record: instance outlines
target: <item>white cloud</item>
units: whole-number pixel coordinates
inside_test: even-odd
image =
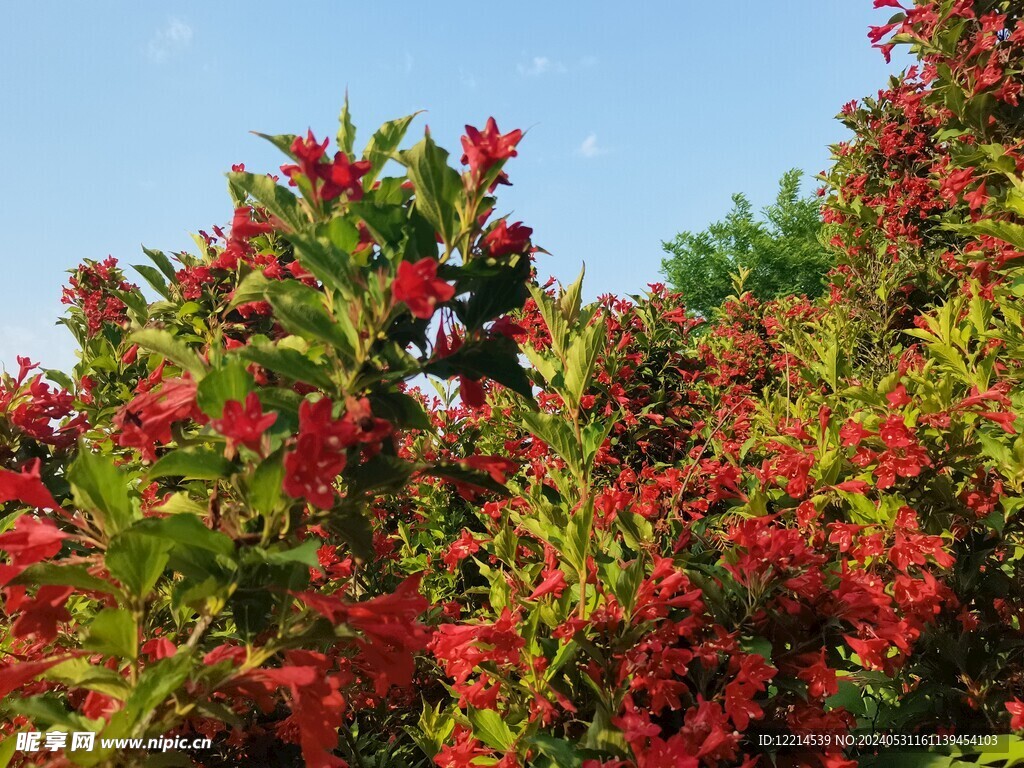
[[[577,150],[578,154],[586,158],[593,158],[607,153],[607,149],[599,145],[597,137],[595,133],[590,133],[583,141]]]
[[[566,67],[561,62],[553,60],[546,56],[536,56],[527,64],[520,64],[516,67],[521,75],[532,76],[539,76],[549,72],[565,73]]]
[[[164,27],[158,30],[148,43],[147,52],[151,61],[159,63],[165,60],[171,55],[185,49],[190,45],[193,35],[193,30],[188,24],[176,18],[171,18]]]

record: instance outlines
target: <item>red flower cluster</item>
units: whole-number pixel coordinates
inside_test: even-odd
[[[281,165],[281,170],[288,178],[291,185],[296,185],[301,175],[311,186],[315,199],[329,201],[343,196],[347,200],[354,201],[362,199],[363,189],[360,179],[369,172],[371,166],[369,161],[363,160],[352,162],[345,152],[337,151],[332,161],[324,161],[328,142],[327,138],[321,143],[317,142],[310,130],[306,138],[296,137],[292,142],[291,151],[298,161],[298,165],[292,164]]]
[[[123,326],[127,321],[127,306],[117,293],[137,290],[137,287],[125,280],[114,257],[109,257],[101,262],[86,261],[77,268],[69,280],[70,287],[64,287],[61,300],[63,304],[80,308],[85,318],[88,335],[96,335],[100,330],[105,322]]]
[[[328,398],[322,397],[316,401],[304,400],[299,409],[299,433],[293,450],[286,454],[284,461],[285,470],[284,489],[291,496],[304,499],[320,509],[328,509],[333,506],[335,495],[333,484],[337,476],[343,472],[348,462],[348,449],[361,444],[367,449],[374,450],[392,431],[391,424],[385,420],[373,417],[367,400],[348,399],[343,417],[333,418],[333,402]]]

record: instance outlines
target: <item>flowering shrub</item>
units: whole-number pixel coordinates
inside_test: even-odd
[[[712,320],[695,319],[678,296],[655,284],[647,295],[582,302],[582,283],[541,285],[533,278],[531,229],[491,213],[522,133],[467,128],[459,171],[430,137],[401,150],[410,117],[383,125],[358,157],[346,106],[333,155],[315,136],[266,136],[289,157],[278,178],[232,169],[233,224],[197,237],[198,255],[149,253],[152,264],[135,267],[159,298],[152,302],[109,261],[80,266],[65,296],[82,358],[72,375],[36,373],[28,360],[0,388],[0,548],[4,627],[0,690],[8,720],[0,756],[13,757],[17,729],[92,731],[110,737],[204,734],[215,740],[214,753],[188,756],[196,764],[625,767],[884,764],[872,735],[1006,733],[999,751],[972,757],[956,746],[901,760],[938,765],[1011,764],[1024,757],[1024,721],[1021,379],[1024,238],[1019,96],[1024,28],[1012,3],[920,0],[871,33],[881,47],[907,43],[922,61],[875,98],[846,106],[842,117],[854,132],[823,179],[824,217],[838,259],[826,298],[760,302],[740,286]],[[16,761],[126,766],[147,756],[100,750],[16,755]],[[409,386],[427,376],[438,386],[434,397]]]

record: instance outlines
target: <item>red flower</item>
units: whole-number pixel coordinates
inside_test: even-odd
[[[343,472],[347,464],[346,449],[358,442],[358,433],[350,421],[332,417],[333,404],[329,398],[322,398],[315,402],[304,400],[299,409],[299,433],[294,450],[288,453],[284,458],[285,474],[283,486],[285,492],[296,498],[304,498],[318,508],[327,509],[333,506],[335,495],[333,485],[334,479]]]
[[[343,724],[345,709],[345,700],[340,692],[341,682],[337,675],[326,674],[326,660],[321,655],[308,652],[295,652],[293,657],[306,661],[308,665],[290,665],[275,669],[261,670],[260,674],[278,685],[286,686],[290,690],[292,715],[298,727],[299,740],[305,765],[315,768],[342,768],[348,764],[332,754],[337,745],[338,738],[337,729]]]
[[[511,254],[521,254],[527,251],[530,246],[530,238],[533,232],[532,228],[524,226],[521,222],[516,222],[509,228],[505,219],[501,219],[495,227],[482,238],[481,247],[490,257],[497,258]]]
[[[391,434],[393,430],[392,424],[386,420],[375,417],[372,414],[368,398],[349,398],[346,402],[346,412],[343,418],[344,423],[351,427],[351,441],[370,444],[379,443]]]
[[[324,200],[330,200],[345,195],[351,200],[360,200],[363,195],[363,189],[360,180],[371,168],[371,162],[364,160],[351,162],[346,154],[342,152],[336,152],[333,164],[319,166],[320,175],[323,180],[321,195]]]
[[[464,529],[458,539],[454,541],[442,558],[449,571],[454,572],[461,561],[478,551],[481,547],[469,530]]]
[[[155,660],[159,660],[172,657],[177,653],[177,648],[174,643],[165,637],[158,637],[150,640],[143,644],[140,649],[141,653],[146,655]]]
[[[305,139],[296,136],[291,146],[291,150],[298,160],[298,165],[290,164],[281,166],[281,170],[289,179],[289,185],[296,186],[296,177],[300,174],[306,177],[312,187],[313,194],[316,199],[330,200],[346,195],[349,200],[360,200],[364,194],[360,179],[371,169],[371,162],[363,160],[352,162],[345,152],[337,152],[332,162],[322,162],[328,145],[328,140],[318,143],[310,130]]]
[[[853,480],[849,480],[836,484],[834,488],[841,491],[863,495],[866,495],[871,488],[870,484],[864,481],[855,479]]]
[[[529,600],[537,600],[549,594],[553,594],[556,598],[560,597],[566,586],[566,582],[564,572],[556,568],[548,574],[529,596]]]
[[[37,458],[20,473],[0,468],[0,504],[12,501],[17,501],[29,506],[44,509],[57,509],[59,506],[53,498],[46,486],[42,483],[40,473],[40,459]]]
[[[473,737],[472,730],[462,725],[456,725],[454,731],[434,759],[435,764],[440,768],[471,768],[477,764],[476,759],[489,757],[494,753]]]
[[[989,197],[984,180],[981,185],[971,192],[965,195],[965,200],[968,204],[971,210],[975,210],[982,207],[988,201]]]
[[[460,392],[460,397],[464,405],[470,408],[482,408],[486,402],[486,397],[484,389],[479,379],[475,379],[463,374],[459,374]]]
[[[70,587],[46,585],[39,588],[34,598],[27,601],[16,600],[16,605],[12,605],[9,599],[5,608],[9,614],[17,611],[18,617],[12,628],[12,634],[16,637],[35,635],[37,641],[48,644],[57,637],[57,623],[70,621],[71,616],[64,605],[74,590]]]
[[[156,445],[170,443],[172,439],[171,425],[176,422],[191,418],[205,424],[206,418],[195,404],[196,382],[187,377],[165,380],[159,390],[143,392],[121,408],[113,418],[113,422],[120,432],[116,437],[118,445],[125,447],[133,447],[140,450],[144,458],[151,461],[156,459]]]
[[[392,685],[405,686],[411,682],[414,671],[414,653],[426,647],[428,632],[417,620],[430,603],[419,593],[420,574],[408,578],[391,594],[356,603],[346,603],[335,595],[325,595],[315,592],[305,592],[295,595],[310,607],[336,624],[346,624],[360,631],[364,637],[357,642],[368,671],[373,677],[377,695],[383,695]]]
[[[33,680],[48,669],[71,658],[71,657],[56,658],[40,661],[19,662],[0,667],[0,698],[6,697],[12,691]]]
[[[838,692],[837,676],[835,670],[826,665],[825,656],[825,649],[822,648],[819,655],[809,655],[809,658],[814,660],[812,664],[803,668],[797,673],[797,677],[807,683],[807,690],[810,697],[816,699],[822,699],[834,695]]]
[[[438,303],[443,303],[451,299],[455,293],[455,288],[443,280],[437,278],[438,261],[427,256],[414,264],[404,261],[399,264],[396,278],[393,284],[393,294],[395,299],[406,304],[414,316],[420,319],[429,319],[433,314]]]
[[[466,135],[461,138],[464,153],[460,162],[468,164],[473,174],[482,175],[497,163],[517,155],[516,146],[522,138],[522,131],[517,129],[501,136],[493,117],[490,117],[483,132],[466,124]]]
[[[1024,730],[1024,703],[1015,697],[1012,701],[1008,701],[1005,705],[1007,711],[1011,714],[1010,729],[1015,731]]]
[[[306,138],[296,137],[291,144],[291,152],[297,159],[300,165],[281,165],[281,171],[290,179],[290,184],[295,185],[295,175],[302,172],[313,184],[318,176],[318,166],[326,151],[329,140],[325,138],[322,143],[318,143],[310,129]]]
[[[247,240],[258,235],[272,232],[275,228],[270,223],[253,221],[251,215],[253,210],[251,206],[242,206],[235,209],[232,222],[231,235],[232,240]]]
[[[27,515],[18,518],[12,530],[0,535],[0,549],[8,554],[13,564],[20,567],[28,566],[55,555],[59,552],[66,535],[62,532],[49,519],[38,519]]]
[[[346,454],[326,451],[315,435],[299,435],[295,449],[286,455],[284,461],[285,475],[282,488],[291,496],[297,498],[303,498],[320,509],[330,509],[334,503],[335,494],[333,486],[334,479],[344,471],[347,461]]]
[[[254,391],[247,396],[244,406],[236,400],[226,401],[221,418],[212,420],[211,427],[227,438],[227,451],[229,455],[234,455],[237,445],[241,444],[253,451],[259,452],[263,433],[277,420],[277,413],[263,413],[259,397]]]
[[[907,394],[905,386],[903,384],[899,384],[894,390],[886,395],[887,400],[892,407],[897,407],[905,405],[911,402],[911,401]]]
[[[472,455],[461,460],[464,464],[473,469],[488,472],[492,480],[498,483],[504,484],[509,476],[517,471],[519,467],[517,463],[511,460],[498,456]]]

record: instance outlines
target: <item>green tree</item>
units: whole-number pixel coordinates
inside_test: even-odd
[[[682,231],[671,241],[663,242],[663,249],[670,255],[662,261],[662,271],[672,286],[683,293],[689,309],[707,318],[733,291],[732,276],[742,268],[749,270],[744,287],[762,300],[793,294],[819,295],[823,289],[823,277],[833,262],[829,250],[818,240],[822,225],[817,198],[800,196],[801,171],[793,168],[782,177],[776,201],[757,217],[749,200],[741,192],[733,195],[733,208],[723,220],[713,223],[701,232]]]

